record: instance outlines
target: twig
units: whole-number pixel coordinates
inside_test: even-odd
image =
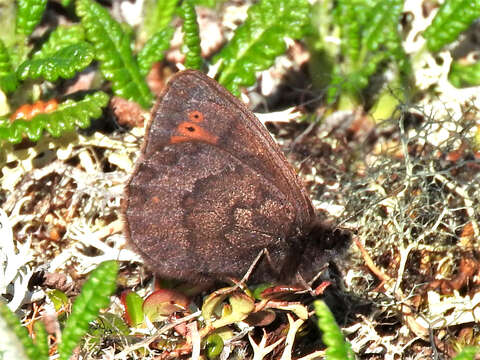
[[[272,351],[282,342],[284,341],[284,338],[279,339],[279,340],[272,344],[266,347],[267,336],[265,330],[263,330],[264,332],[261,340],[259,344],[258,343],[257,345],[249,333],[248,337],[251,345],[254,352],[253,360],[261,360]]]
[[[198,329],[197,322],[195,321],[187,325],[187,329],[188,328],[192,346],[192,350],[191,359],[194,360],[199,360],[200,358],[200,348],[201,338]]]
[[[358,237],[354,237],[354,239],[353,239],[355,243],[359,249],[366,264],[366,265],[370,270],[373,273],[381,280],[382,284],[387,281],[391,279],[388,275],[383,272],[376,266],[368,253],[359,240]]]
[[[285,347],[282,355],[281,360],[291,360],[292,350],[293,352],[293,346],[296,334],[301,326],[304,322],[304,320],[300,319],[293,321],[293,317],[289,314],[287,314],[287,316],[289,323],[289,328],[285,341]]]
[[[182,323],[187,322],[192,319],[198,318],[201,314],[200,310],[196,312],[179,319],[178,319],[171,323],[159,329],[154,335],[128,347],[121,352],[115,355],[114,359],[121,359],[125,357],[131,352],[141,348],[146,347],[154,341],[161,335],[166,332],[178,325]]]

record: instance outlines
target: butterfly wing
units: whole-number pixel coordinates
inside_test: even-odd
[[[314,218],[314,212],[310,200],[293,169],[263,126],[243,104],[213,80],[198,71],[185,71],[173,77],[153,111],[140,158],[126,189],[127,196],[124,212],[127,228],[127,236],[154,271],[163,277],[193,280],[223,279],[229,276],[242,277],[260,251],[266,248],[269,252],[269,266],[272,273],[256,279],[269,279],[282,276],[303,248],[302,232]]]

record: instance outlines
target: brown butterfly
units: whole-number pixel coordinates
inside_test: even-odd
[[[299,268],[303,274],[324,246],[323,241],[313,241],[310,237],[315,219],[315,212],[307,193],[293,169],[266,129],[244,105],[216,82],[199,71],[186,70],[175,75],[164,90],[152,112],[152,118],[147,127],[144,144],[133,174],[126,187],[126,199],[123,210],[127,237],[153,271],[162,277],[202,282],[243,276],[259,253],[265,249],[266,254],[256,268],[253,277],[256,281],[287,280],[294,277]]]

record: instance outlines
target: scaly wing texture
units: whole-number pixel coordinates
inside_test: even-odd
[[[312,221],[314,213],[310,200],[292,168],[264,127],[243,104],[206,75],[196,71],[185,71],[175,76],[169,83],[152,114],[141,156],[127,188],[127,196],[124,213],[127,224],[127,236],[155,272],[164,277],[198,281],[242,276],[260,251],[265,248],[269,251],[268,268],[256,272],[269,271],[265,276],[257,276],[257,280],[280,278],[295,265],[304,247],[302,232]]]

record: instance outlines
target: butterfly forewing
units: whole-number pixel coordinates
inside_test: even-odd
[[[314,216],[313,207],[293,169],[263,126],[245,106],[213,80],[198,71],[185,71],[173,77],[154,108],[140,157],[126,190],[127,195],[124,210],[128,237],[154,271],[164,277],[198,281],[243,276],[261,249],[269,249],[270,268],[280,276],[303,248],[301,229],[306,229]],[[272,279],[270,275],[256,278]]]

